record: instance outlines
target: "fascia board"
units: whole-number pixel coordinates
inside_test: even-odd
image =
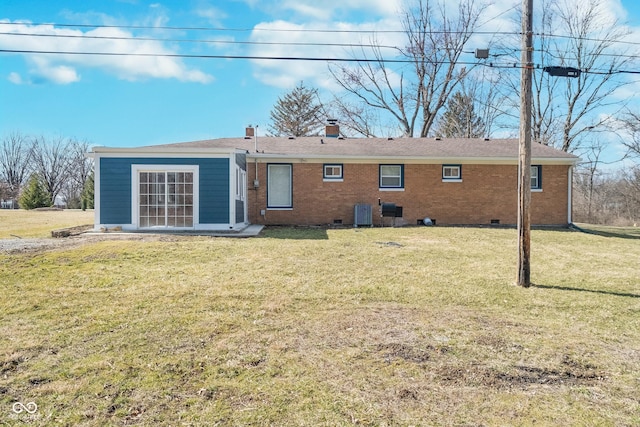
[[[450,157],[388,156],[337,156],[333,155],[321,156],[322,155],[309,156],[254,153],[248,153],[247,159],[261,163],[279,161],[293,163],[327,163],[331,162],[340,163],[386,163],[423,164],[484,164],[507,165],[518,165],[518,159],[509,157]],[[534,158],[531,159],[531,164],[552,165],[574,165],[579,162],[580,158]]]
[[[143,151],[119,151],[95,151],[91,153],[94,158],[100,157],[101,158],[128,158],[132,157],[141,158],[226,158],[238,152],[245,152],[244,150],[238,151],[234,150],[218,151],[214,152],[210,151],[206,152],[198,151],[192,151],[182,150],[178,152],[176,151],[157,151],[153,152]]]

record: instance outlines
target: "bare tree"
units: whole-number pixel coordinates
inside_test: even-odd
[[[379,113],[359,103],[350,102],[346,99],[335,96],[333,101],[324,107],[328,107],[325,113],[326,117],[340,117],[340,132],[352,136],[359,136],[369,138],[380,136],[386,132],[382,129]]]
[[[617,48],[628,34],[628,30],[616,20],[605,9],[607,4],[602,0],[539,0],[534,16],[536,20],[535,53],[536,70],[533,74],[533,102],[532,137],[536,142],[553,146],[568,152],[574,152],[587,143],[593,131],[605,130],[611,117],[616,117],[626,104],[614,96],[616,91],[628,83],[617,71],[630,64],[631,58],[621,49]],[[560,77],[544,72],[544,68],[554,66],[575,68],[581,71],[579,77]],[[503,92],[518,94],[519,82],[514,76],[510,79],[504,79]],[[513,96],[512,107],[517,108],[517,100]],[[513,62],[518,64],[518,60],[514,55]]]
[[[93,169],[93,160],[87,156],[90,145],[88,141],[72,139],[67,142],[69,160],[69,172],[60,193],[67,207],[76,209],[81,207],[81,200],[83,191],[89,177]]]
[[[380,43],[374,40],[372,44],[378,46],[372,50],[372,62],[362,63],[354,67],[346,65],[334,65],[329,68],[335,80],[345,91],[367,107],[381,110],[391,115],[399,126],[402,134],[408,137],[417,136],[424,137],[428,135],[438,114],[455,88],[467,75],[470,69],[460,66],[460,57],[475,29],[483,7],[476,5],[476,0],[461,0],[453,17],[449,13],[444,1],[432,0],[418,0],[415,7],[404,11],[402,15],[403,29],[407,39],[407,47],[398,50],[399,56],[411,65],[409,72],[403,69],[395,70],[385,61]],[[362,54],[367,55],[363,49]]]
[[[0,148],[0,179],[6,183],[8,199],[17,199],[21,188],[28,173],[31,153],[28,140],[26,136],[18,132],[12,132],[2,140],[2,145]]]
[[[601,159],[604,149],[604,145],[600,142],[595,144],[585,153],[586,161],[582,163],[576,171],[575,178],[576,190],[580,199],[578,203],[580,207],[583,218],[586,222],[594,222],[595,217],[593,212],[600,181],[602,174],[600,170],[601,163]]]
[[[31,156],[34,172],[40,176],[48,192],[52,198],[52,203],[55,203],[57,197],[62,190],[67,180],[71,177],[72,153],[73,151],[71,141],[58,137],[52,138],[48,140],[45,137],[41,136],[33,139],[31,150]]]
[[[504,78],[504,69],[488,69],[485,67],[481,67],[474,70],[462,84],[462,91],[473,100],[474,108],[484,125],[484,137],[491,137],[499,130],[509,129],[509,125],[505,122],[513,118],[517,118],[517,112],[514,116],[513,111],[509,111],[508,104],[508,97],[500,91],[500,85]]]
[[[623,205],[625,206],[625,213],[630,223],[637,224],[640,220],[640,165],[635,165],[635,166],[626,171],[623,172],[622,183],[624,184],[620,186]]]
[[[580,143],[580,139],[585,133],[601,127],[606,124],[606,119],[599,118],[592,114],[603,107],[611,107],[619,102],[610,96],[625,83],[616,77],[618,74],[614,72],[631,60],[621,55],[611,55],[617,52],[612,49],[615,43],[622,40],[629,33],[616,21],[603,20],[605,4],[600,0],[592,0],[577,2],[565,1],[557,7],[557,15],[568,35],[568,43],[556,43],[560,64],[564,66],[573,66],[583,71],[578,78],[566,79],[563,97],[566,108],[562,129],[562,151],[574,151]],[[617,105],[613,107],[620,111],[621,107]]]
[[[640,158],[640,114],[639,114],[628,109],[622,120],[622,124],[626,134],[621,137],[621,141],[628,151],[628,156]]]

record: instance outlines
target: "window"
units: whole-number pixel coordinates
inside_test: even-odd
[[[442,177],[443,181],[461,181],[461,165],[442,165]]]
[[[190,228],[194,226],[195,199],[194,176],[196,172],[192,171],[172,171],[134,170],[137,176],[138,185],[137,198],[137,219],[139,228],[163,227]]]
[[[236,200],[244,201],[246,196],[246,172],[238,167],[236,167]]]
[[[404,187],[403,174],[403,165],[380,165],[379,170],[379,174],[380,178],[379,183],[379,187],[383,189],[401,189]]]
[[[323,180],[330,180],[334,181],[343,179],[343,164],[324,164],[323,169]]]
[[[267,164],[267,208],[284,209],[292,209],[292,164]]]
[[[542,179],[541,168],[543,168],[539,165],[532,165],[531,168],[531,189],[534,190],[542,190]]]

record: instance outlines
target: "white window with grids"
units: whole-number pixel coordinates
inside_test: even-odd
[[[323,180],[328,182],[333,181],[343,181],[343,164],[323,164]]]
[[[461,165],[442,165],[442,178],[443,182],[462,182],[461,169],[462,169]]]
[[[532,165],[531,168],[531,190],[535,192],[537,191],[538,192],[542,191],[542,180],[541,165]]]
[[[133,200],[133,217],[138,228],[193,228],[198,219],[197,210],[197,190],[198,170],[197,166],[190,166],[186,167],[181,165],[172,167],[163,165],[134,165],[132,171],[134,185]]]

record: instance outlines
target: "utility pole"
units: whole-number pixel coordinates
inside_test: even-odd
[[[519,147],[518,182],[518,218],[517,225],[519,237],[518,242],[518,261],[517,286],[527,287],[531,286],[530,275],[530,213],[531,191],[531,128],[532,106],[532,82],[533,60],[533,0],[523,0],[522,27],[522,44],[521,61],[522,65],[521,78],[521,95]]]

